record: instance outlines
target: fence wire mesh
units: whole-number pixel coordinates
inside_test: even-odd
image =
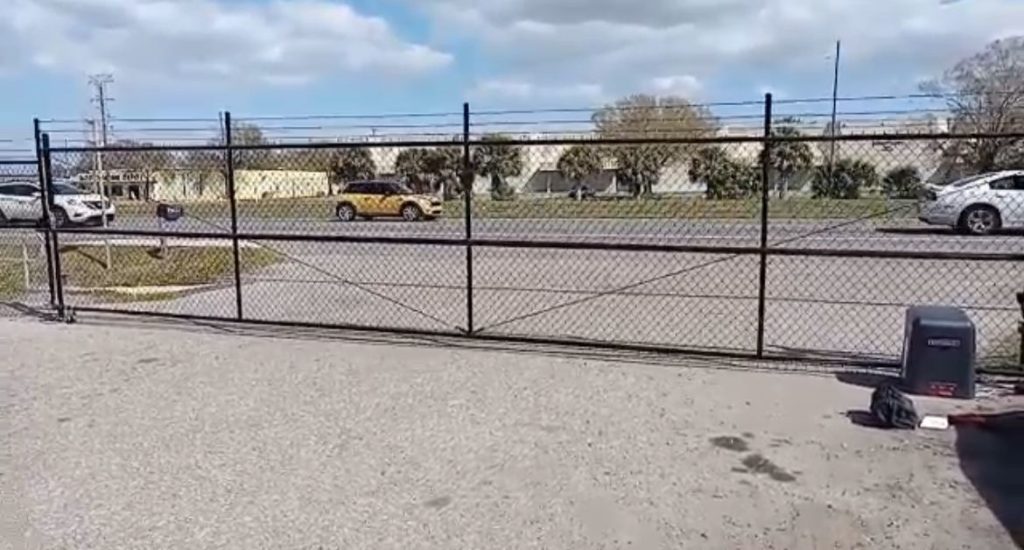
[[[34,309],[46,306],[49,300],[45,242],[42,235],[34,230],[36,223],[30,216],[20,216],[30,210],[28,203],[32,201],[31,192],[37,188],[39,179],[36,160],[0,159],[0,314],[18,314],[21,306]],[[3,198],[2,190],[17,190],[20,196]]]
[[[231,279],[234,269],[232,241],[228,239],[196,239],[106,236],[102,237],[84,234],[61,235],[59,250],[65,304],[73,309],[101,305],[134,311],[215,317],[228,317],[235,314],[235,290]],[[262,254],[245,248],[241,257],[255,263],[269,263]]]
[[[230,145],[107,148],[67,147],[50,150],[55,180],[114,198],[116,237],[62,228],[61,247],[69,303],[199,316],[248,318],[255,320],[528,337],[756,354],[760,335],[767,354],[894,360],[900,354],[904,308],[917,304],[948,304],[966,309],[978,327],[981,356],[992,361],[1013,360],[1021,314],[1014,295],[1024,289],[1024,174],[966,162],[962,151],[1011,138],[930,134],[840,135],[834,141],[809,134],[792,117],[776,117],[768,139],[749,132],[739,136],[657,134],[560,138],[490,133],[487,127],[472,128],[467,142],[454,126],[416,136],[418,141],[379,140],[272,144],[238,131]],[[162,222],[155,213],[162,202],[184,206],[182,219]],[[763,291],[765,317],[758,318]]]
[[[0,314],[18,313],[16,305],[23,305],[34,309],[46,306],[49,302],[47,266],[45,243],[41,234],[31,230],[22,230],[4,227],[0,232],[0,305]]]

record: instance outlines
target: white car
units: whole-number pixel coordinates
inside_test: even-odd
[[[106,214],[108,222],[115,218],[115,206],[107,199],[98,194],[90,194],[64,182],[53,184],[54,202],[52,213],[54,224],[59,227],[77,224],[102,224],[102,216]],[[0,184],[0,222],[39,222],[42,218],[43,197],[40,187],[33,183],[21,182]]]
[[[1024,228],[1024,170],[1011,170],[983,174],[962,179],[944,186],[926,185],[920,204],[919,219],[929,224],[949,226],[973,235],[987,235],[1004,228]]]

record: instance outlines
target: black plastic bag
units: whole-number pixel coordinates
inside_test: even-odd
[[[918,424],[918,417],[913,402],[903,394],[892,383],[883,383],[873,392],[871,400],[870,411],[874,418],[879,422],[882,427],[901,429],[915,429]]]

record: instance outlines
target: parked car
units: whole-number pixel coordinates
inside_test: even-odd
[[[115,217],[115,206],[107,199],[98,194],[89,193],[71,185],[63,183],[53,184],[54,199],[52,213],[54,224],[59,227],[80,224],[101,224],[104,214],[111,222]],[[39,222],[42,218],[43,198],[41,189],[37,184],[25,182],[21,183],[0,183],[0,222]]]
[[[366,219],[377,217],[399,217],[408,221],[416,221],[424,219],[434,219],[442,215],[442,201],[434,196],[415,193],[405,185],[399,182],[377,181],[350,182],[339,196],[335,213],[340,221],[352,221],[358,217]]]
[[[1024,227],[1024,170],[1010,170],[983,174],[965,178],[943,186],[929,185],[923,190],[919,218],[926,223],[953,227],[965,233],[976,235],[988,235],[1003,228]]]
[[[588,185],[584,184],[579,185],[575,185],[569,190],[568,197],[575,199],[591,199],[595,198],[596,194],[595,190]]]

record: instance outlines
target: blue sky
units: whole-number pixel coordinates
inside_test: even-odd
[[[685,95],[698,101],[757,99],[767,89],[782,97],[827,96],[831,91],[831,51],[837,38],[843,39],[842,94],[847,95],[915,92],[918,84],[998,37],[1024,34],[1024,0],[647,0],[173,0],[6,0],[0,31],[6,45],[0,52],[0,138],[28,129],[32,117],[80,118],[92,114],[86,77],[93,72],[114,73],[112,110],[116,116],[212,116],[224,109],[243,115],[456,111],[466,99],[476,108],[598,105],[630,92]]]

